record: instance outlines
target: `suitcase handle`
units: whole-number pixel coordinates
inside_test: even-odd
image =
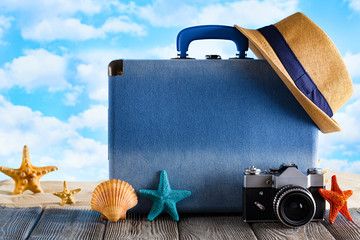
[[[233,41],[236,45],[237,49],[239,52],[239,58],[246,58],[246,53],[245,53],[248,49],[248,39],[238,30],[235,27],[218,25],[205,25],[203,26],[197,26],[186,28],[180,31],[177,36],[177,51],[180,52],[180,58],[186,58],[187,54],[188,48],[191,42],[195,40],[210,39],[216,39],[229,40]]]

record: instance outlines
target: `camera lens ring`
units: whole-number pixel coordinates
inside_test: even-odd
[[[311,193],[306,189],[302,187],[298,186],[291,185],[287,185],[278,191],[274,199],[273,206],[274,212],[277,218],[285,225],[289,227],[296,227],[301,226],[306,224],[312,220],[315,214],[316,210],[316,204],[314,199]],[[290,203],[296,205],[295,210],[303,207],[302,205],[305,205],[305,208],[308,208],[308,211],[301,211],[306,214],[298,219],[299,215],[294,218],[294,216],[290,217],[287,215],[289,214],[286,209],[292,209],[286,206]],[[296,201],[292,200],[296,198]],[[301,200],[301,203],[298,201]]]

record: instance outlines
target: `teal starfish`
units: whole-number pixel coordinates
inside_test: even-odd
[[[145,190],[143,189],[139,190],[139,193],[144,196],[153,201],[153,204],[150,212],[148,216],[148,220],[151,221],[155,219],[159,214],[165,210],[175,221],[179,221],[179,216],[176,207],[176,203],[190,196],[192,192],[185,190],[171,190],[167,174],[165,170],[162,170],[160,174],[160,181],[158,186],[158,190]]]

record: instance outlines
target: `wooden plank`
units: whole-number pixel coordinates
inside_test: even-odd
[[[26,239],[29,235],[38,221],[40,217],[42,212],[42,208],[38,207],[28,208],[16,208],[0,207],[0,239]]]
[[[38,223],[31,234],[29,239],[102,239],[104,234],[106,222],[102,222],[100,219],[101,214],[97,212],[91,210],[87,208],[74,208],[70,206],[66,206],[62,207],[51,207],[45,208],[43,213]]]
[[[167,215],[163,214],[160,215],[155,219],[151,222],[147,220],[146,215],[136,214],[132,213],[128,213],[126,220],[120,220],[115,223],[108,221],[105,234],[104,239],[167,239],[171,240],[175,239],[179,239],[178,229],[177,222]]]
[[[319,240],[321,239],[328,240],[335,239],[329,231],[323,226],[322,222],[312,222],[307,225],[295,228],[289,228],[280,223],[255,223],[251,225],[252,229],[253,229],[255,234],[258,239],[286,239],[290,240],[307,239]]]
[[[324,220],[323,224],[336,239],[356,239],[356,240],[360,239],[360,210],[351,209],[350,212],[351,217],[352,215],[353,221],[348,221],[340,212],[337,216],[335,220],[334,224],[330,224],[329,219],[328,221],[329,214],[329,210],[327,210],[325,221]]]
[[[179,226],[179,233],[180,239],[208,239],[206,240],[215,239],[256,239],[255,235],[251,228],[249,224],[243,222],[242,216],[226,215],[189,215],[180,219]]]

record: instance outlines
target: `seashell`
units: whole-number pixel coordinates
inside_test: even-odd
[[[116,222],[120,219],[126,219],[126,211],[136,206],[138,202],[137,196],[132,186],[126,182],[117,179],[113,179],[101,183],[97,186],[93,192],[91,202],[91,209],[98,212],[102,213],[101,219],[108,219],[112,222]]]

